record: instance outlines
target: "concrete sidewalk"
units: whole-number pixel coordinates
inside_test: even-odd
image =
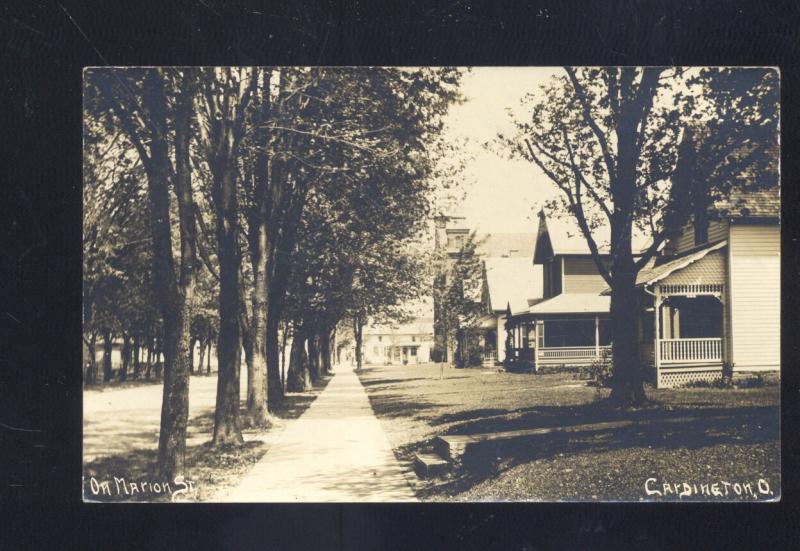
[[[265,455],[236,487],[232,488],[221,500],[231,502],[344,502],[417,501],[415,496],[380,424],[372,410],[365,391],[355,373],[347,366],[341,366],[324,391],[300,418],[289,422],[283,432],[277,435],[273,444]]]

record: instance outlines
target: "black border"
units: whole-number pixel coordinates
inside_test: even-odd
[[[31,432],[0,430],[0,500],[4,501],[0,539],[20,547],[104,548],[113,543],[146,548],[173,548],[187,546],[337,549],[420,548],[511,549],[702,548],[790,548],[798,541],[797,482],[793,459],[797,451],[798,375],[789,354],[797,354],[796,326],[798,261],[794,207],[797,203],[800,20],[795,2],[692,0],[517,3],[503,0],[470,3],[457,0],[440,6],[414,1],[331,0],[315,5],[298,2],[272,2],[253,6],[222,0],[98,3],[77,0],[43,3],[30,0],[0,7],[3,147],[2,205],[8,213],[3,219],[0,381],[0,422]],[[86,65],[244,65],[255,64],[394,65],[568,65],[779,65],[782,74],[783,314],[783,500],[775,504],[451,504],[346,506],[85,505],[80,502],[81,450],[80,310],[81,206],[81,70]]]

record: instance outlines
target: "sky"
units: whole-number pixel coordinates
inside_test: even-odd
[[[483,147],[483,143],[494,140],[499,132],[512,133],[513,129],[508,113],[509,108],[518,116],[523,116],[519,101],[526,93],[534,92],[553,75],[562,72],[561,68],[519,67],[477,67],[464,75],[461,92],[467,100],[462,104],[452,106],[446,120],[445,139],[466,140],[467,152],[474,156],[465,167],[463,187],[465,198],[458,206],[459,214],[466,217],[465,226],[489,233],[503,233],[532,232],[536,231],[535,214],[544,201],[553,197],[558,191],[536,166],[522,160],[511,160]]]

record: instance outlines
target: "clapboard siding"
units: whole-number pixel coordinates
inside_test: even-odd
[[[564,293],[599,293],[607,288],[607,284],[598,271],[597,267],[592,258],[582,257],[564,257]]]
[[[547,261],[543,266],[543,298],[549,298],[555,296],[563,292],[562,277],[562,264],[563,259],[560,257],[556,257]]]
[[[732,360],[737,371],[778,369],[780,365],[780,229],[778,225],[743,225],[732,224],[729,243],[730,257],[730,293],[731,306]]]
[[[696,246],[694,242],[694,226],[690,223],[683,227],[678,237],[674,239],[672,243],[668,247],[670,254],[679,254]],[[708,242],[713,243],[726,238],[728,233],[728,224],[727,220],[720,220],[718,221],[710,221],[708,231]]]

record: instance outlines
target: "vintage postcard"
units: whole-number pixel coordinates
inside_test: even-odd
[[[88,502],[313,502],[520,501],[766,502],[780,500],[780,73],[771,67],[277,67],[98,67],[85,69],[83,84],[83,499]]]

